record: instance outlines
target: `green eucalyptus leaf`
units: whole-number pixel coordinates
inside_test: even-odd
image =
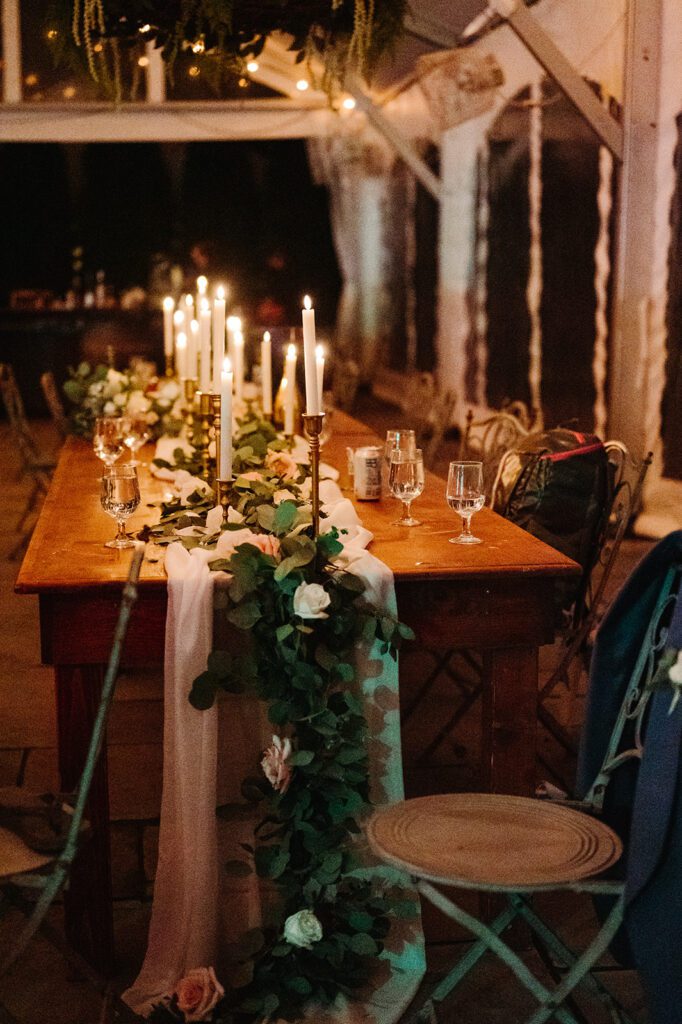
[[[211,671],[205,671],[198,676],[194,681],[189,696],[189,701],[193,707],[199,710],[207,710],[213,706],[218,689],[220,685],[220,678]]]
[[[312,762],[315,756],[315,752],[308,750],[299,750],[293,753],[289,759],[289,764],[293,766],[307,766]]]
[[[275,513],[273,531],[279,535],[284,534],[291,530],[297,514],[297,506],[292,500],[285,500],[278,505]]]
[[[247,630],[252,628],[258,621],[261,617],[261,610],[258,604],[254,601],[245,601],[232,609],[227,614],[228,620],[234,625],[241,629]]]

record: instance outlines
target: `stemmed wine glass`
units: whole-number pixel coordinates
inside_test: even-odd
[[[117,521],[118,533],[115,538],[105,543],[106,547],[118,549],[133,547],[136,542],[125,533],[125,522],[136,510],[140,502],[140,491],[136,467],[129,464],[108,466],[101,480],[101,504],[104,511]]]
[[[93,448],[96,455],[104,462],[107,467],[111,467],[124,451],[124,419],[120,417],[111,416],[96,418],[93,434]]]
[[[131,416],[125,418],[125,430],[124,443],[130,449],[131,455],[128,464],[132,466],[137,466],[141,464],[134,456],[145,443],[151,438],[152,434],[151,427],[144,416]]]
[[[394,525],[411,526],[420,525],[420,521],[411,516],[411,502],[422,494],[424,487],[424,474],[423,457],[421,449],[409,447],[407,449],[393,448],[391,455],[389,478],[389,488],[391,494],[402,502],[403,507],[402,516]]]
[[[469,544],[469,545],[481,543],[481,539],[471,534],[470,521],[472,516],[482,508],[485,502],[485,495],[483,489],[483,469],[482,462],[476,461],[450,462],[446,493],[447,504],[462,517],[462,530],[459,536],[450,538],[450,543]]]

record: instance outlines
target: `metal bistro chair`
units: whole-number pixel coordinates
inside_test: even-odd
[[[529,410],[523,401],[507,401],[500,409],[477,421],[473,409],[468,410],[461,436],[459,456],[460,460],[474,460],[481,461],[483,465],[484,486],[487,504],[494,508],[496,494],[503,458],[531,433],[542,430],[541,413]]]
[[[646,715],[682,578],[681,565],[668,563],[663,580],[651,594],[652,615],[634,630],[626,620],[608,649],[622,655],[623,631],[644,641],[633,644],[625,673],[608,680],[609,692],[623,697],[615,702],[612,731],[598,773],[582,802],[565,803],[510,796],[466,793],[418,798],[395,804],[374,814],[368,825],[369,844],[381,859],[416,876],[419,893],[472,934],[476,941],[415,1014],[417,1020],[434,1020],[434,1007],[448,996],[488,950],[497,955],[538,1001],[539,1008],[527,1018],[526,1024],[540,1024],[553,1018],[564,1024],[580,1024],[569,998],[578,984],[583,983],[607,1004],[613,1020],[632,1024],[632,1019],[619,1005],[593,970],[623,922],[625,881],[604,874],[621,860],[622,844],[617,833],[593,816],[603,810],[608,787],[617,769],[643,756]],[[531,905],[534,894],[553,889],[611,898],[611,906],[596,937],[581,954],[572,951]],[[516,917],[524,919],[539,942],[564,969],[563,978],[553,989],[535,977],[521,958],[500,936]],[[507,905],[491,924],[483,923],[443,894],[437,886],[505,895]]]
[[[6,975],[39,930],[57,947],[74,967],[109,998],[108,987],[85,960],[69,946],[64,937],[45,920],[53,902],[67,884],[72,866],[81,843],[87,840],[88,827],[84,814],[96,765],[105,739],[105,732],[131,612],[137,598],[137,586],[145,546],[140,542],[135,548],[124,588],[111,651],[83,771],[75,794],[66,799],[62,795],[48,803],[43,796],[27,793],[23,788],[11,787],[0,789],[0,917],[12,907],[20,909],[27,919],[12,943],[8,954],[0,964],[0,979]],[[138,1019],[117,999],[117,1010],[130,1019]],[[14,1020],[0,1003],[0,1020]]]
[[[61,440],[65,438],[68,432],[68,421],[59,392],[53,371],[49,370],[42,374],[40,380],[41,388],[52,419],[59,433]]]
[[[20,478],[27,475],[33,483],[16,528],[21,534],[19,541],[10,554],[10,559],[17,558],[30,539],[33,524],[31,520],[37,513],[36,505],[47,493],[55,463],[45,457],[34,437],[25,414],[24,405],[11,364],[0,363],[0,391],[7,414],[12,438],[21,458]]]

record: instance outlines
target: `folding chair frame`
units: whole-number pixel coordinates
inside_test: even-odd
[[[71,867],[78,851],[80,834],[93,776],[104,741],[107,720],[112,701],[128,624],[137,595],[137,585],[145,547],[141,544],[134,550],[127,581],[124,588],[111,651],[85,763],[78,787],[64,847],[55,861],[44,870],[11,876],[0,880],[0,895],[4,895],[6,902],[22,911],[26,918],[26,922],[0,966],[0,979],[4,976],[25,950],[32,939],[39,930],[54,943],[87,979],[103,992],[108,988],[92,968],[56,933],[45,919],[51,905],[67,883]],[[32,891],[39,893],[35,904],[28,900],[23,894]],[[128,1019],[139,1019],[128,1010]]]

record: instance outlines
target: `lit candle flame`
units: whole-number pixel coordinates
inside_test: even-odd
[[[225,300],[225,294],[226,294],[224,286],[219,285],[216,290],[216,297],[221,300]]]
[[[198,334],[199,330],[199,324],[196,319],[192,319],[190,323],[190,329],[193,334]]]
[[[236,330],[234,337],[235,344],[244,345],[244,338],[243,334],[240,330]]]
[[[223,374],[228,374],[232,372],[232,365],[229,356],[225,356],[223,360]]]
[[[270,332],[266,330],[263,335],[263,340],[267,342],[271,341],[271,336]]]
[[[186,348],[187,344],[187,338],[185,332],[179,332],[177,336],[176,344],[178,348]]]
[[[287,351],[287,358],[294,359],[296,358],[296,352],[297,352],[295,344],[289,344]]]
[[[310,296],[306,295],[304,298],[304,305],[305,309],[310,310],[312,307],[312,301]]]
[[[242,326],[242,322],[239,316],[229,316],[227,319],[227,325],[228,329],[234,332],[240,331]]]
[[[166,296],[163,301],[163,310],[169,311],[173,310],[175,305],[174,300],[171,296]]]
[[[178,326],[184,323],[185,316],[183,310],[176,310],[173,317],[175,325]]]
[[[189,307],[193,307],[194,303],[194,300],[192,295],[188,293],[185,297],[185,304]]]
[[[204,275],[200,275],[197,279],[196,283],[197,285],[197,289],[202,296],[206,291],[208,283],[207,279]]]
[[[317,359],[321,359],[324,358],[324,349],[322,345],[318,344],[315,349],[316,357]]]

